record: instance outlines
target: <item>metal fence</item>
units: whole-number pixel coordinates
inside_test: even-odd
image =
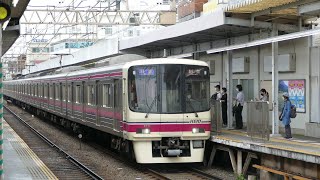
[[[269,140],[270,135],[269,124],[269,104],[268,102],[256,101],[248,101],[247,104],[247,134],[252,138],[257,138],[265,140]]]
[[[221,101],[212,101],[211,104],[211,128],[212,132],[221,133],[222,123],[222,116]]]

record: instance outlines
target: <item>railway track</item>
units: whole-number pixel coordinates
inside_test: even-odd
[[[15,131],[19,129],[17,133],[25,140],[28,145],[42,160],[51,170],[59,179],[93,179],[98,180],[103,179],[98,175],[82,163],[80,162],[51,141],[37,130],[30,125],[14,112],[8,108],[9,107],[4,106],[5,115],[4,117],[6,120]],[[21,126],[22,123],[25,126]],[[16,127],[19,126],[19,128]]]
[[[171,179],[173,180],[177,179],[196,180],[209,180],[207,179],[214,180],[222,180],[222,179],[216,176],[207,173],[197,169],[198,168],[194,168],[186,166],[175,167],[169,168],[171,167],[164,168],[163,169],[161,165],[160,167],[151,168],[150,170],[155,172],[159,174],[167,179]]]
[[[84,142],[100,151],[125,164],[138,171],[142,173],[141,179],[155,179],[160,180],[183,179],[193,179],[197,180],[206,179],[215,179],[219,180],[220,178],[191,167],[179,165],[179,167],[177,168],[173,166],[167,167],[164,165],[142,165],[132,161],[128,161],[128,159],[123,157],[109,149],[106,148],[99,144],[91,142]],[[56,161],[52,162],[52,164],[48,163],[46,159],[41,158],[54,173],[60,179],[104,179],[97,175],[83,164],[78,161],[73,157],[64,151],[59,147],[30,125],[21,117],[5,106],[5,110],[9,112],[13,116],[17,119],[48,144],[52,152],[56,150],[60,157],[55,158],[51,156],[51,159],[60,159],[65,162],[60,162],[58,164],[63,164],[63,166],[58,166]],[[40,148],[35,145],[35,149],[41,149],[41,151],[36,153],[36,154],[45,152],[45,156],[47,153],[43,149],[43,147]],[[29,143],[33,144],[34,142],[33,138],[27,138],[28,139],[33,140],[26,143],[32,148],[33,145],[29,145]],[[65,161],[69,161],[69,165],[64,165],[68,162]],[[83,173],[81,176],[79,172]],[[22,138],[25,139],[25,137]]]

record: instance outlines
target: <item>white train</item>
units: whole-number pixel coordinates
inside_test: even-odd
[[[205,142],[210,136],[211,127],[210,123],[209,88],[209,67],[205,62],[193,60],[162,58],[158,59],[139,60],[117,65],[113,65],[97,68],[53,75],[8,81],[4,81],[4,90],[5,98],[10,99],[15,103],[64,126],[71,128],[76,132],[87,132],[91,130],[107,133],[108,144],[114,148],[133,156],[138,163],[174,163],[203,162]]]

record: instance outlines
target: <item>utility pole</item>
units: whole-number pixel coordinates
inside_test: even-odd
[[[30,74],[30,67],[32,66],[36,66],[34,64],[32,65],[25,65],[27,68],[28,66],[29,72],[28,74]]]
[[[4,178],[3,171],[3,77],[2,58],[2,43],[3,45],[2,36],[2,23],[0,23],[0,179],[2,179]]]
[[[59,56],[60,56],[59,65],[60,63],[60,69],[62,69],[62,57],[65,56],[72,55],[70,56],[75,57],[71,54],[53,54]]]

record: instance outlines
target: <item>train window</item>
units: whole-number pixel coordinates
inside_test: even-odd
[[[182,66],[180,65],[162,65],[161,68],[160,74],[161,82],[160,80],[161,86],[161,104],[162,112],[165,113],[179,113],[183,111],[183,108],[181,103],[182,101],[181,92],[182,94],[182,73],[183,75]]]
[[[75,100],[77,100],[74,102],[78,103],[82,103],[81,100],[81,85],[76,85],[76,90],[75,88],[76,93],[75,96],[76,96]]]
[[[111,84],[103,84],[103,95],[102,93],[103,99],[103,107],[112,107],[111,94]]]
[[[44,87],[44,98],[47,98],[48,96],[48,84],[45,84]]]
[[[39,95],[37,94],[38,88],[38,84],[35,84],[34,87],[34,96],[37,97]]]
[[[68,85],[68,102],[72,102],[72,86],[70,85]]]
[[[208,99],[210,98],[209,93],[209,79],[210,79],[209,75],[209,71],[207,67],[196,66],[192,66],[190,65],[191,66],[186,66],[185,71],[185,88],[184,86],[186,97],[185,95],[186,107],[186,112],[189,113],[195,111],[204,111],[209,109],[209,103]]]
[[[115,108],[120,107],[122,106],[122,102],[121,93],[120,94],[121,90],[121,81],[117,80],[115,80],[114,85],[114,106]]]
[[[55,87],[55,98],[56,100],[60,100],[60,84],[56,84]]]
[[[43,97],[43,85],[41,83],[39,86],[39,97]]]
[[[49,98],[51,99],[55,99],[53,98],[54,96],[54,88],[52,84],[50,84],[49,93]]]
[[[88,98],[88,102],[87,100],[89,106],[90,105],[95,105],[95,85],[90,85],[86,88],[89,88],[87,89],[88,97],[87,95]]]
[[[66,101],[66,85],[62,85],[62,100],[65,101]]]
[[[129,90],[128,88],[129,94],[129,105],[131,110],[141,112],[145,112],[154,113],[159,112],[159,94],[158,90],[157,71],[157,67],[155,66],[137,66],[135,67],[131,67],[129,70]]]

